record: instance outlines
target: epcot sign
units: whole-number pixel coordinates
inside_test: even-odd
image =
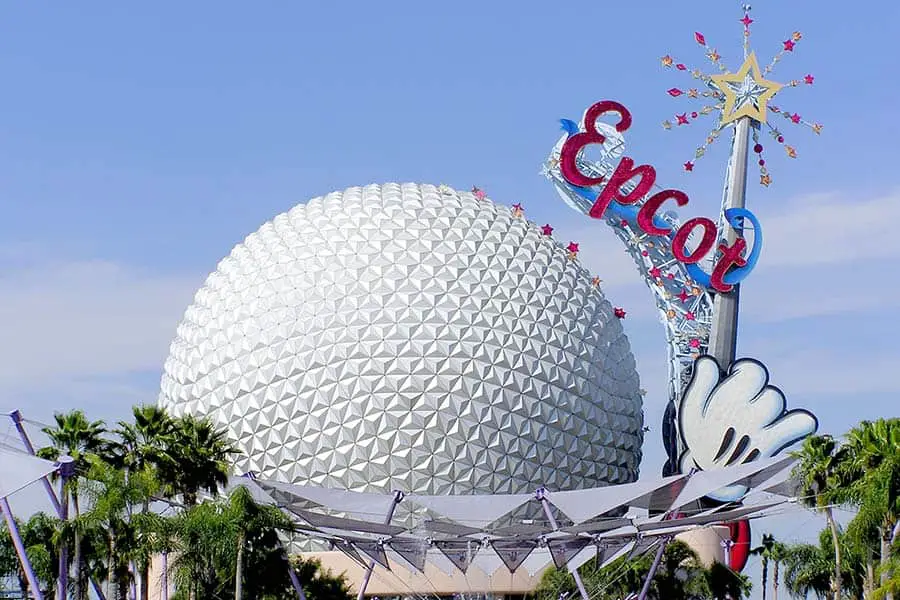
[[[584,131],[580,131],[573,122],[564,119],[563,124],[569,136],[561,148],[559,168],[565,181],[583,195],[589,197],[591,188],[604,184],[588,213],[592,218],[602,219],[614,202],[618,212],[641,201],[653,189],[656,179],[656,170],[652,165],[644,164],[636,167],[633,159],[622,156],[611,177],[585,175],[578,165],[579,154],[589,145],[606,143],[606,136],[597,129],[597,119],[609,113],[618,114],[619,120],[614,128],[621,134],[631,127],[632,117],[627,108],[618,102],[603,100],[590,107],[584,116]],[[734,286],[746,278],[756,265],[762,246],[761,226],[755,216],[747,209],[733,208],[725,211],[726,221],[735,228],[741,228],[745,219],[752,223],[755,235],[752,249],[745,258],[743,254],[747,246],[743,237],[737,237],[730,245],[723,243],[717,247],[721,255],[715,262],[711,274],[706,273],[697,265],[713,251],[720,234],[715,222],[705,217],[693,218],[683,223],[674,236],[671,247],[676,258],[683,263],[694,280],[721,293],[730,292]],[[687,194],[677,189],[665,189],[645,199],[636,214],[636,221],[641,230],[651,236],[664,236],[672,233],[672,228],[656,216],[665,201],[673,200],[678,206],[686,206],[689,201]],[[698,229],[703,231],[701,241],[693,251],[688,250],[687,244],[692,233]]]

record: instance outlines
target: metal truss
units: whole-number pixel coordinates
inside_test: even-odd
[[[713,297],[705,288],[690,278],[683,264],[676,259],[672,252],[672,239],[680,224],[673,212],[658,216],[672,228],[672,233],[665,236],[650,236],[639,228],[631,210],[626,214],[621,211],[608,210],[603,219],[625,248],[654,297],[665,332],[668,346],[668,398],[677,408],[681,392],[690,380],[692,365],[698,356],[707,352],[713,313]],[[592,177],[602,176],[609,180],[624,149],[622,138],[612,128],[597,124],[607,138],[606,144],[596,146],[600,154],[599,160],[587,160],[582,152],[578,159],[578,166],[585,175]],[[593,203],[584,197],[563,178],[559,168],[560,149],[568,136],[564,135],[554,147],[542,169],[542,174],[549,179],[565,202],[579,212],[588,214]],[[634,186],[633,180],[625,185],[623,191],[628,194]],[[638,209],[643,203],[643,199],[633,206]],[[591,191],[599,195],[600,187]]]

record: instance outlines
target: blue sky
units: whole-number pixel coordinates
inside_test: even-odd
[[[708,67],[692,33],[700,30],[735,71],[740,59],[739,1],[701,0],[684,3],[608,3],[461,2],[244,3],[221,1],[87,4],[9,3],[0,22],[0,206],[0,316],[6,342],[0,352],[0,387],[5,405],[22,407],[35,419],[48,420],[54,411],[81,405],[98,418],[121,419],[134,402],[154,402],[169,341],[195,289],[235,243],[279,212],[327,191],[374,182],[415,181],[484,188],[497,203],[523,203],[529,219],[554,224],[557,239],[582,243],[582,260],[605,280],[606,296],[629,311],[626,323],[644,384],[649,435],[643,472],[655,476],[663,459],[657,440],[665,390],[665,346],[650,297],[610,231],[565,207],[537,171],[558,136],[558,118],[578,118],[593,101],[609,97],[627,104],[635,121],[626,136],[629,156],[657,167],[661,184],[687,190],[692,200],[682,215],[716,214],[728,143],[719,143],[689,176],[681,171],[712,122],[665,132],[659,124],[687,102],[667,97],[667,88],[689,86],[690,77],[660,68],[659,57],[669,52],[688,64]],[[896,259],[900,258],[900,180],[895,169],[897,135],[894,31],[900,7],[880,0],[865,12],[840,3],[804,1],[755,3],[752,40],[764,65],[792,31],[801,30],[805,37],[777,68],[773,79],[784,81],[813,73],[816,85],[784,90],[775,103],[826,125],[820,137],[801,127],[784,127],[800,156],[794,161],[768,143],[772,188],[749,185],[749,205],[763,222],[768,242],[758,268],[745,285],[739,355],[762,359],[792,404],[816,411],[825,431],[841,433],[860,419],[897,415],[898,380]]]

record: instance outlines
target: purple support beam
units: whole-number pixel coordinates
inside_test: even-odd
[[[57,471],[60,477],[60,489],[59,496],[62,500],[59,512],[60,520],[65,523],[68,519],[68,498],[67,483],[71,477],[75,475],[75,462],[73,458],[69,456],[61,456],[58,461]],[[59,552],[59,569],[57,593],[56,597],[60,600],[65,600],[67,597],[68,581],[68,546],[67,542],[64,538],[61,542]]]
[[[11,537],[25,574],[35,600],[43,600],[43,596],[38,579],[30,562],[22,539],[13,515],[7,498],[3,497],[0,501],[0,506],[4,515]]]
[[[28,453],[32,455],[36,455],[35,450],[26,432],[22,423],[23,419],[19,410],[14,410],[9,414],[11,418],[23,444]],[[55,493],[48,477],[44,476],[42,480],[43,485],[52,504],[58,516],[62,519],[61,510],[61,505],[59,500]]]
[[[307,600],[305,593],[301,584],[294,570],[293,566],[289,563],[288,567],[288,571],[291,582],[300,600]]]
[[[668,543],[668,539],[663,539],[661,543],[654,560],[648,573],[643,587],[638,597],[638,600],[646,600],[647,598],[652,580],[655,575],[662,560],[665,549]]]
[[[535,499],[539,501],[551,527],[554,532],[559,530],[558,524],[552,513],[547,497],[548,493],[546,488],[542,487],[535,491]],[[581,578],[577,568],[573,568],[567,564],[567,568],[572,575],[582,600],[590,600],[590,597]]]
[[[370,560],[365,572],[363,580],[358,591],[357,600],[364,600],[367,587],[375,568],[376,563],[374,560]],[[389,525],[392,519],[397,506],[403,500],[404,496],[403,492],[398,490],[394,494],[394,500],[389,510],[384,522],[385,525]]]
[[[23,420],[22,416],[19,410],[15,410],[8,414],[13,422],[15,427],[26,450],[32,455],[36,455],[35,450],[22,424]],[[48,497],[58,516],[62,519],[62,506],[50,482],[48,477],[43,477],[42,481]],[[90,581],[93,589],[99,600],[107,600],[101,587],[92,577]]]

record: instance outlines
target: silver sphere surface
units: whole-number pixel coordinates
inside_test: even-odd
[[[160,404],[174,414],[204,415],[225,429],[241,452],[235,471],[288,482],[361,491],[403,490],[427,494],[532,492],[539,486],[558,491],[635,481],[641,457],[643,415],[639,380],[627,338],[611,306],[589,274],[559,243],[510,209],[445,186],[388,184],[352,188],[314,199],[274,218],[234,248],[200,289],[177,330],[162,376]]]

